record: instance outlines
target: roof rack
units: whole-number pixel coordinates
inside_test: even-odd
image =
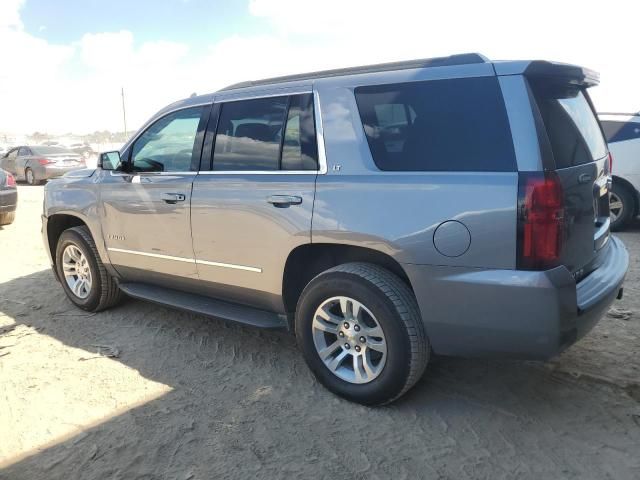
[[[466,53],[442,57],[386,63],[356,67],[344,68],[321,71],[270,78],[260,80],[240,82],[226,87],[218,91],[226,91],[249,87],[276,84],[294,81],[312,80],[312,79],[379,72],[408,69],[462,65],[471,64],[488,63],[490,59],[478,53]]]

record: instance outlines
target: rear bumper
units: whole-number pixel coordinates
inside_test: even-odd
[[[567,269],[562,267],[542,272],[507,270],[489,270],[411,265],[404,265],[414,288],[433,350],[438,354],[475,357],[480,356],[500,356],[531,359],[547,359],[564,350],[592,329],[620,292],[629,263],[629,256],[622,242],[615,237],[611,237],[598,269],[577,284]]]

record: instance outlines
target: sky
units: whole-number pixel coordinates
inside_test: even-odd
[[[498,0],[471,1],[355,0],[223,0],[0,0],[0,132],[27,134],[36,131],[59,134],[123,129],[121,87],[125,90],[128,128],[133,130],[166,104],[196,93],[207,93],[239,81],[323,69],[479,51],[491,59],[542,59],[575,63],[601,72],[601,84],[590,92],[599,111],[640,112],[640,56],[638,52],[638,23],[640,4],[637,0],[611,0],[601,3],[567,0],[508,1]]]

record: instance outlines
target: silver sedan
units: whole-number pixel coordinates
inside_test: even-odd
[[[63,147],[53,146],[19,146],[8,151],[0,160],[0,167],[14,175],[17,180],[23,180],[32,186],[41,183],[49,179],[61,176],[70,171],[86,168],[85,161],[81,155]]]

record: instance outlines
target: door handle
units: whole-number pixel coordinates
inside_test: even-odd
[[[177,202],[181,202],[185,201],[186,197],[184,194],[178,193],[163,193],[161,197],[163,201],[169,204],[176,204]]]
[[[292,205],[298,205],[302,203],[302,198],[298,196],[286,195],[272,195],[267,198],[267,202],[278,208],[286,208]]]

